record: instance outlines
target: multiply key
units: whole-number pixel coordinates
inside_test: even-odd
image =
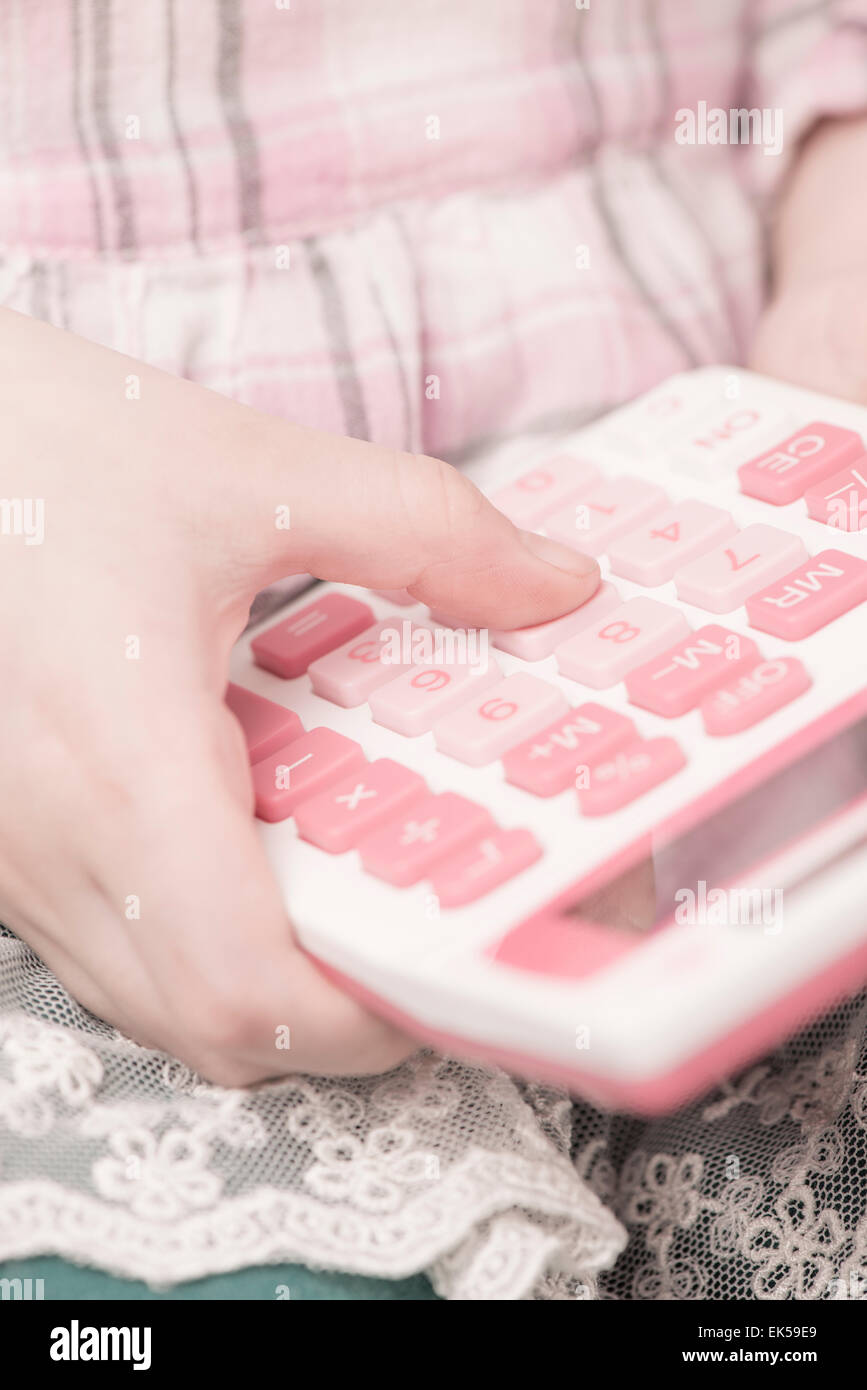
[[[301,837],[332,853],[339,853],[355,847],[366,835],[391,818],[427,791],[426,784],[420,775],[389,759],[379,759],[298,806],[295,815],[296,826]]]

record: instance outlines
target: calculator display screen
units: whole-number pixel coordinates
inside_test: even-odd
[[[600,888],[564,909],[566,915],[630,931],[646,931],[674,917],[677,908],[691,893],[695,902],[706,902],[709,891],[737,881],[760,893],[772,894],[780,885],[762,881],[761,865],[867,794],[867,718],[863,718],[670,841],[654,846],[652,852]]]

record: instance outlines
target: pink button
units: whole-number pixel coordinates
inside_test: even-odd
[[[779,581],[749,598],[746,604],[749,621],[752,627],[793,641],[804,638],[851,609],[867,597],[867,562],[834,549],[829,549],[817,555]]]
[[[464,907],[524,870],[541,857],[542,849],[529,830],[517,828],[508,830],[496,830],[477,843],[444,860],[431,873],[431,887],[442,908]]]
[[[731,515],[720,508],[695,500],[689,500],[673,506],[658,514],[645,526],[624,536],[609,549],[609,561],[613,572],[646,586],[657,586],[672,578],[676,570],[737,531]]]
[[[397,887],[409,886],[423,877],[432,866],[473,839],[495,829],[493,820],[486,809],[451,791],[438,795],[428,794],[413,803],[405,814],[366,837],[359,846],[362,863],[367,872]]]
[[[743,604],[749,596],[787,573],[807,558],[806,548],[800,538],[773,526],[757,524],[746,527],[721,545],[676,572],[674,578],[679,599],[716,613],[729,612]]]
[[[304,733],[303,723],[295,712],[235,684],[228,683],[224,697],[225,703],[241,724],[251,763],[255,763],[277,749]]]
[[[575,633],[588,626],[623,602],[614,586],[602,581],[592,597],[579,608],[559,618],[529,627],[507,631],[491,631],[490,639],[494,646],[526,661],[539,661],[550,655],[559,644]]]
[[[547,535],[579,551],[595,556],[607,550],[611,542],[640,525],[643,521],[666,507],[669,499],[661,487],[638,477],[621,476],[599,485],[575,500],[570,506],[559,509],[545,519],[544,531]]]
[[[642,937],[612,928],[552,915],[543,919],[531,917],[510,932],[496,948],[493,958],[499,963],[515,969],[566,979],[580,979],[588,977],[612,964],[619,958],[640,944]]]
[[[655,600],[641,597],[627,601],[592,627],[574,636],[558,647],[555,653],[559,669],[563,675],[594,688],[604,688],[618,683],[630,671],[673,645],[689,633],[688,623],[680,611]]]
[[[504,755],[503,764],[507,781],[539,796],[555,795],[574,785],[579,771],[609,758],[617,749],[634,740],[637,735],[631,719],[590,701],[577,707]]]
[[[362,838],[427,792],[426,784],[420,775],[389,759],[379,759],[298,806],[295,816],[297,829],[301,837],[332,853],[339,853],[356,847]]]
[[[484,692],[481,698],[469,700],[436,722],[433,731],[436,744],[439,750],[472,766],[481,766],[497,759],[505,751],[568,710],[568,702],[559,688],[529,674],[518,672],[499,681]]]
[[[855,431],[818,421],[807,425],[775,447],[744,464],[738,471],[741,489],[745,494],[776,505],[783,505],[801,498],[808,487],[837,472],[866,452],[862,440]]]
[[[431,631],[422,625],[394,616],[381,621],[310,665],[309,674],[314,692],[343,707],[354,707],[364,703],[372,691],[395,678],[411,666],[412,640],[415,633]]]
[[[813,682],[801,663],[796,658],[783,658],[759,662],[732,681],[719,688],[702,703],[701,710],[706,732],[711,735],[720,736],[735,734],[751,727],[804,693]]]
[[[627,675],[626,686],[631,703],[666,717],[677,717],[697,707],[705,696],[718,685],[730,679],[747,664],[753,664],[760,656],[755,642],[716,624],[711,624],[694,631],[683,641]]]
[[[416,736],[429,731],[441,716],[495,684],[501,677],[501,671],[492,658],[488,658],[486,666],[452,664],[445,662],[416,666],[370,693],[369,701],[371,713],[375,721],[405,736]]]
[[[366,603],[337,592],[331,592],[293,613],[253,639],[250,647],[258,665],[284,678],[294,678],[304,673],[312,661],[337,647],[374,623],[374,614]]]
[[[372,593],[389,601],[398,606],[410,606],[418,602],[408,592],[405,588],[401,589],[377,589],[371,590]]]
[[[578,791],[580,809],[584,815],[602,815],[614,812],[669,778],[686,765],[684,755],[675,741],[667,736],[646,740],[638,740],[619,751],[611,760],[599,764],[590,771],[588,786]]]
[[[361,746],[327,727],[317,727],[253,766],[252,772],[255,795],[255,813],[265,821],[278,821],[287,818],[302,801],[316,794],[354,769],[366,765]]]
[[[867,528],[867,457],[862,457],[855,463],[817,484],[807,489],[804,495],[808,514],[818,521],[845,531],[854,532]]]
[[[533,529],[542,518],[566,500],[589,486],[599,478],[598,470],[586,461],[563,453],[554,457],[520,476],[515,482],[500,490],[491,497],[493,504],[516,524],[526,529]]]

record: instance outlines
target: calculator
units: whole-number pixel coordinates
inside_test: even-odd
[[[496,506],[518,524],[598,557],[602,583],[586,605],[552,621],[518,631],[471,630],[399,593],[321,582],[245,634],[234,648],[226,698],[246,736],[261,833],[299,943],[338,985],[418,1038],[449,1052],[496,1062],[526,1076],[559,1082],[595,1103],[647,1114],[668,1111],[721,1080],[867,980],[867,409],[734,368],[712,367],[677,375],[644,396],[542,449],[519,443],[479,459],[470,473]]]

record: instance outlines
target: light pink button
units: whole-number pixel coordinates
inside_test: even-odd
[[[339,853],[355,847],[367,834],[396,815],[427,792],[427,786],[420,775],[389,759],[379,759],[331,786],[325,791],[298,806],[295,815],[297,829],[301,837],[332,853]]]
[[[224,697],[225,703],[241,724],[251,763],[255,763],[277,749],[304,733],[302,721],[295,712],[235,684],[228,683]]]
[[[526,661],[539,661],[550,655],[559,644],[575,633],[587,627],[621,603],[620,595],[612,584],[603,581],[591,598],[579,608],[557,619],[529,627],[507,631],[491,631],[490,639],[494,646]]]
[[[778,445],[746,463],[738,471],[741,490],[745,494],[776,505],[783,505],[801,498],[808,487],[837,472],[864,453],[864,445],[859,435],[854,431],[819,421],[809,423]]]
[[[716,548],[676,572],[674,578],[679,599],[716,613],[729,612],[745,603],[747,597],[790,571],[807,558],[807,550],[800,538],[773,526],[757,524],[747,527]]]
[[[439,750],[472,766],[481,766],[497,759],[505,751],[568,710],[568,702],[559,688],[529,674],[519,672],[500,680],[485,691],[480,698],[467,701],[437,721],[432,730]]]
[[[717,624],[710,624],[695,631],[674,647],[629,673],[626,678],[626,687],[631,703],[666,717],[677,717],[698,706],[703,698],[718,685],[734,677],[736,673],[760,658],[756,643]]]
[[[753,726],[802,694],[811,686],[812,681],[801,662],[794,658],[783,658],[759,662],[732,681],[719,688],[702,702],[701,711],[706,732],[711,735],[720,736],[735,734]]]
[[[418,602],[408,592],[405,588],[401,589],[377,589],[371,590],[372,593],[389,601],[398,606],[410,606]]]
[[[255,796],[255,813],[265,821],[278,821],[287,818],[302,801],[318,793],[356,768],[361,768],[366,762],[361,747],[353,741],[326,727],[318,727],[298,738],[253,766],[252,773]]]
[[[603,483],[577,498],[567,507],[560,508],[545,518],[545,534],[579,551],[595,556],[607,550],[612,542],[667,506],[669,499],[661,487],[644,479],[624,475]]]
[[[370,693],[369,700],[371,713],[375,721],[405,736],[416,736],[429,731],[440,717],[495,684],[501,677],[501,671],[490,656],[485,666],[433,663],[412,668]]]
[[[337,592],[331,592],[287,616],[252,640],[251,649],[258,665],[284,678],[294,678],[304,673],[311,662],[358,634],[374,622],[374,614],[366,603]]]
[[[632,670],[673,645],[688,634],[689,626],[683,614],[673,607],[648,598],[640,597],[627,601],[590,628],[569,639],[558,647],[555,653],[559,669],[565,676],[594,688],[606,688],[619,682]]]
[[[719,508],[697,500],[688,500],[662,511],[643,527],[624,536],[608,549],[612,572],[647,586],[657,586],[669,580],[678,569],[735,532],[736,526],[730,514]]]
[[[533,529],[540,520],[569,498],[590,486],[599,478],[598,470],[589,462],[567,454],[555,456],[523,474],[511,484],[495,493],[491,498],[492,503],[516,524],[526,529]]]
[[[403,661],[395,658],[412,656],[412,638],[415,633],[429,630],[422,625],[395,616],[382,620],[310,665],[309,674],[314,692],[343,707],[355,707],[365,702],[373,690],[395,678],[412,665],[411,658]]]
[[[495,829],[494,822],[486,809],[451,791],[438,795],[428,794],[413,803],[407,812],[365,838],[358,846],[365,871],[397,887],[409,886],[423,877],[432,866],[470,841]]]
[[[502,760],[507,781],[539,796],[550,796],[564,791],[575,784],[579,770],[607,759],[619,748],[636,739],[635,727],[629,718],[589,701],[570,711],[531,738],[506,752]]]
[[[524,870],[541,857],[542,849],[529,830],[517,828],[508,830],[496,830],[479,841],[442,861],[431,873],[431,887],[442,908],[464,907]]]
[[[867,597],[867,562],[830,548],[813,557],[779,581],[749,598],[746,604],[749,621],[752,627],[791,640],[804,638],[851,609]]]
[[[674,469],[699,477],[713,478],[742,463],[761,448],[764,442],[784,436],[790,424],[788,413],[775,407],[746,400],[741,402],[732,401],[717,413],[709,413],[690,422],[684,441],[668,449]]]
[[[852,532],[867,528],[867,457],[862,457],[846,468],[806,490],[804,497],[809,515],[818,521],[845,531]]]
[[[645,740],[638,740],[617,752],[614,757],[590,770],[588,786],[578,791],[580,809],[584,815],[602,815],[614,812],[669,778],[686,765],[684,755],[675,741],[667,736]]]
[[[579,979],[586,978],[611,965],[619,958],[639,945],[642,939],[640,935],[564,917],[551,915],[540,919],[531,917],[512,930],[493,951],[495,961],[511,968],[564,979]]]

